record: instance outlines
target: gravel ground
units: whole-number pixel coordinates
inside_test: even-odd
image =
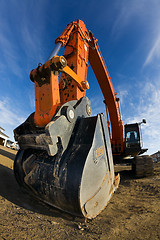
[[[13,170],[13,162],[15,157],[16,151],[0,146],[0,239],[5,239],[10,240],[15,239],[19,240],[24,239],[52,239],[57,240],[70,239],[68,240],[76,239],[80,240],[85,239],[101,239],[105,240],[109,239],[113,240],[126,239],[144,239],[156,240],[160,239],[160,163],[156,164],[155,163],[154,176],[140,179],[135,179],[132,174],[130,167],[122,166],[116,166],[115,171],[120,172],[121,178],[120,185],[110,202],[101,214],[94,219],[85,221],[81,218],[77,218],[50,207],[33,199],[21,190],[14,177]]]

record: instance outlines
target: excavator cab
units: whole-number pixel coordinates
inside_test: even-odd
[[[131,154],[133,156],[138,155],[143,153],[148,150],[146,149],[142,149],[143,143],[142,144],[141,133],[141,129],[140,127],[142,123],[146,123],[146,121],[144,118],[141,123],[128,124],[124,125],[125,135],[125,153],[127,154]]]

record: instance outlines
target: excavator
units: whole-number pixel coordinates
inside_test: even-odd
[[[120,110],[119,100],[112,84],[111,78],[108,71],[97,41],[91,31],[88,31],[83,21],[78,20],[70,23],[55,41],[55,46],[49,58],[44,64],[40,64],[30,72],[30,78],[35,86],[35,112],[30,115],[23,123],[14,130],[14,136],[20,147],[14,162],[14,174],[19,185],[29,193],[46,203],[64,211],[74,215],[91,219],[95,217],[105,208],[119,184],[120,178],[119,174],[115,175],[114,168],[114,164],[121,163],[128,161],[133,164],[133,170],[136,176],[142,177],[153,173],[153,160],[148,156],[138,156],[148,150],[142,148],[140,125],[145,122],[123,125]],[[85,92],[89,89],[89,84],[87,80],[87,70],[90,65],[93,70],[104,97],[104,102],[106,109],[107,121],[103,113],[92,116],[91,104]],[[57,55],[61,48],[64,47],[64,56]]]

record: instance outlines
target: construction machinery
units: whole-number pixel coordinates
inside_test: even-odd
[[[114,163],[119,163],[125,161],[129,157],[135,157],[129,160],[133,162],[133,170],[141,175],[145,175],[144,162],[147,162],[148,169],[152,168],[150,159],[136,156],[146,151],[146,149],[142,149],[140,129],[140,123],[124,125],[124,130],[120,112],[119,99],[115,92],[106,66],[97,42],[91,31],[88,31],[83,21],[77,20],[69,24],[64,31],[55,41],[55,46],[48,60],[43,64],[39,64],[37,68],[31,71],[30,78],[35,84],[35,112],[30,115],[26,121],[14,130],[15,139],[18,143],[20,147],[14,163],[14,170],[15,176],[19,184],[30,193],[47,203],[72,214],[89,218],[93,218],[99,214],[106,206],[119,184],[119,175],[115,176],[114,169]],[[85,95],[86,91],[89,87],[87,76],[88,60],[92,68],[96,77],[104,97],[104,101],[106,108],[107,121],[102,113],[95,116],[91,116],[91,108],[89,99]],[[57,55],[61,47],[65,47],[64,56]],[[137,166],[141,166],[138,170]]]

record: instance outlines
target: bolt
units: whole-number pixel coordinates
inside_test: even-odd
[[[81,83],[84,89],[89,89],[89,85],[88,81],[82,81]]]
[[[89,116],[91,115],[91,109],[90,105],[87,104],[86,107],[86,111]]]
[[[70,108],[68,115],[69,113],[69,117],[72,119],[74,119],[74,111],[71,109]]]
[[[62,55],[60,58],[60,61],[63,67],[65,67],[67,65],[67,61]]]
[[[89,84],[87,80],[86,83],[86,88],[89,89]]]

